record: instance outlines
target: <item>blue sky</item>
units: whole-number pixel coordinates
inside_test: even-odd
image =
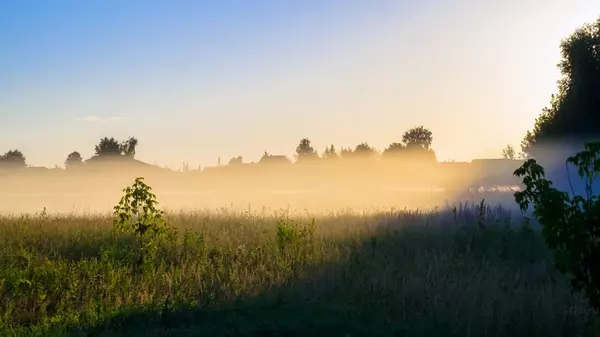
[[[554,90],[557,77],[558,42],[576,27],[600,15],[600,4],[590,0],[560,1],[515,0],[480,3],[474,0],[378,1],[307,0],[298,1],[157,1],[153,0],[41,1],[4,1],[0,5],[0,122],[4,127],[0,137],[0,152],[19,147],[32,165],[60,166],[69,152],[77,150],[89,158],[99,137],[112,136],[121,139],[134,135],[140,140],[139,159],[179,168],[182,162],[206,166],[241,154],[246,160],[257,160],[264,150],[291,155],[300,138],[309,137],[320,151],[331,143],[340,146],[353,146],[365,140],[380,148],[399,139],[405,129],[422,124],[434,131],[434,147],[441,159],[469,160],[473,157],[495,157],[506,143],[517,145]]]

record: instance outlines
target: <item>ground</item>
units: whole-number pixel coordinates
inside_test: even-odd
[[[598,330],[598,319],[580,294],[572,293],[567,279],[554,269],[551,254],[535,231],[523,226],[518,216],[497,207],[460,207],[432,212],[390,211],[371,214],[339,214],[315,218],[314,226],[310,214],[291,215],[284,212],[263,214],[222,210],[218,212],[170,213],[167,218],[178,234],[161,243],[157,259],[144,269],[135,265],[138,251],[135,240],[126,235],[112,233],[112,217],[101,215],[55,217],[47,214],[0,218],[0,257],[3,267],[0,271],[0,334],[6,336],[419,336],[593,336]]]

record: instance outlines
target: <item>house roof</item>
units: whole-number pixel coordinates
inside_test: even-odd
[[[259,163],[272,164],[288,164],[292,162],[284,155],[264,155],[259,161]]]

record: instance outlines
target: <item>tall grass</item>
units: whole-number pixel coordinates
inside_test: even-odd
[[[396,210],[367,213],[332,214],[314,219],[309,213],[220,211],[170,212],[167,219],[178,231],[177,239],[162,241],[157,261],[150,273],[137,272],[132,263],[137,251],[134,238],[113,233],[111,216],[99,215],[79,216],[38,214],[0,217],[0,336],[133,336],[185,336],[192,335],[215,336],[304,336],[308,334],[331,336],[593,336],[598,330],[598,320],[581,295],[571,293],[569,284],[552,266],[551,255],[536,232],[521,225],[519,217],[501,208],[462,206],[458,208],[427,212]]]

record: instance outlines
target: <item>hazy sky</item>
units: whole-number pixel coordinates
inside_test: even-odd
[[[410,127],[424,125],[432,130],[439,159],[469,160],[475,157],[496,157],[507,142],[517,146],[556,88],[559,42],[577,27],[600,16],[600,0],[388,0],[302,0],[240,1],[125,0],[65,1],[4,0],[0,2],[0,152],[16,147],[25,153],[29,165],[62,165],[67,153],[77,150],[86,158],[93,155],[93,147],[103,135],[124,139],[132,135],[139,139],[138,159],[179,168],[184,160],[193,167],[214,165],[219,155],[225,163],[232,156],[242,155],[245,160],[257,160],[265,150],[291,156],[301,137],[309,137],[320,152],[330,143],[340,146],[354,146],[364,140],[381,149],[395,141]]]

